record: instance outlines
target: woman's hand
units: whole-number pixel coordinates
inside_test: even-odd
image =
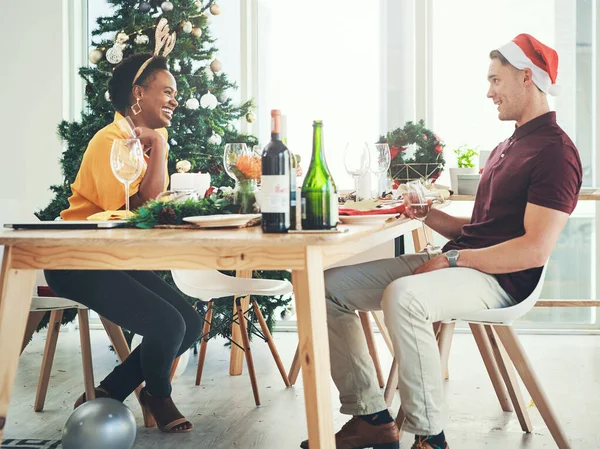
[[[152,148],[159,148],[163,150],[166,149],[166,141],[163,135],[152,129],[145,127],[136,127],[134,131],[142,144],[145,153],[149,152]]]

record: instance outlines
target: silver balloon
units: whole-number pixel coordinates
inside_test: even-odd
[[[133,413],[122,403],[112,398],[100,398],[85,403],[73,411],[64,427],[62,437],[62,449],[131,449],[135,441],[137,428]]]

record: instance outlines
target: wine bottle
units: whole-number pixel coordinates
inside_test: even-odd
[[[313,150],[310,165],[303,184],[301,192],[302,222],[302,229],[330,229],[336,227],[338,220],[338,203],[336,185],[328,169],[325,157],[323,145],[323,124],[321,120],[315,120],[313,123]]]
[[[290,152],[281,140],[281,112],[277,110],[271,110],[271,140],[263,150],[262,156],[261,198],[262,224],[263,233],[286,233],[291,227],[290,210],[291,199],[290,190],[291,162]]]

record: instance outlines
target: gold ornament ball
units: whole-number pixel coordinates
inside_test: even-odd
[[[118,33],[116,40],[117,43],[122,44],[129,40],[129,36],[125,33],[123,32],[119,32],[121,33]]]
[[[102,51],[99,50],[99,49],[95,49],[91,51],[89,55],[89,59],[92,64],[96,64],[102,59],[103,55]]]
[[[202,6],[202,1],[200,0],[196,0],[194,3],[195,7],[198,9],[200,9],[203,5]]]
[[[178,173],[188,173],[191,168],[191,164],[189,161],[185,160],[181,160],[176,163],[176,169]]]
[[[252,112],[248,112],[245,116],[246,121],[249,123],[253,123],[256,119],[256,115]]]
[[[222,63],[217,59],[216,59],[211,62],[210,67],[213,72],[216,73],[220,72],[222,69]]]
[[[192,33],[195,37],[199,37],[198,38],[202,36],[202,32],[201,28],[197,27],[196,27],[192,29]]]
[[[217,16],[215,15],[219,15],[221,13],[221,9],[219,5],[215,3],[212,6],[211,4],[210,10],[211,14]]]

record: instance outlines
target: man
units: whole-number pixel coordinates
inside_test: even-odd
[[[550,112],[546,95],[554,92],[558,61],[556,52],[528,35],[522,34],[490,54],[488,98],[497,106],[499,120],[517,122],[512,136],[498,145],[490,155],[482,175],[471,219],[456,218],[433,208],[426,220],[427,225],[450,240],[439,255],[414,254],[328,270],[325,275],[332,376],[340,393],[341,412],[354,416],[336,435],[336,449],[374,448],[379,449],[399,448],[398,429],[388,411],[378,384],[356,311],[383,310],[399,365],[399,387],[403,412],[406,417],[405,430],[416,435],[413,449],[448,449],[443,430],[441,365],[432,323],[459,315],[484,309],[508,307],[525,299],[534,289],[559,235],[576,205],[582,180],[581,162],[574,144],[557,124],[554,112]],[[414,219],[413,211],[407,206],[407,215]]]

